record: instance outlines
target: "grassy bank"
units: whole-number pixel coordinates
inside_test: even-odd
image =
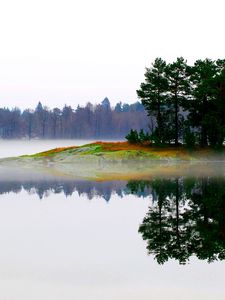
[[[180,176],[193,176],[194,173],[200,176],[209,176],[215,174],[224,174],[225,166],[225,152],[223,148],[220,152],[209,149],[196,149],[191,151],[182,147],[177,148],[171,147],[160,148],[149,146],[134,144],[130,144],[126,142],[97,142],[80,146],[57,148],[31,155],[25,155],[18,157],[0,159],[0,172],[6,173],[5,169],[11,174],[20,171],[24,174],[31,172],[31,174],[49,174],[52,176],[59,176],[65,178],[81,178],[97,180],[124,180],[139,179],[155,177]]]
[[[47,159],[52,160],[67,161],[71,160],[71,162],[76,159],[86,159],[91,160],[99,158],[103,160],[110,161],[144,160],[165,161],[181,161],[204,160],[225,160],[225,153],[224,148],[218,151],[208,148],[198,148],[190,150],[183,147],[184,146],[174,147],[159,147],[137,144],[130,144],[127,142],[97,142],[88,144],[81,146],[76,146],[52,149],[47,151],[30,155],[20,156],[24,158]]]

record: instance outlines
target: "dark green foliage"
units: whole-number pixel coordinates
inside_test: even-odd
[[[150,186],[149,181],[145,180],[132,180],[128,182],[127,185],[128,190],[133,194],[138,195],[138,196],[145,195],[145,191],[146,189],[147,191]]]
[[[136,130],[131,129],[130,132],[124,137],[129,141],[127,142],[131,143],[135,144],[133,143],[137,143],[139,142],[139,138],[138,134]]]
[[[185,144],[187,148],[192,149],[195,147],[196,143],[196,136],[192,129],[191,131],[191,129],[190,126],[186,125],[184,129],[184,132],[183,136],[184,140],[184,144]]]
[[[143,129],[140,130],[139,133],[135,130],[131,129],[129,133],[127,134],[125,138],[127,139],[129,143],[141,143],[150,142],[151,138],[148,132],[145,133]]]
[[[152,133],[150,136],[152,143],[158,146],[159,146],[163,145],[166,141],[165,138],[166,130],[164,130],[163,136],[159,131],[158,126]],[[162,136],[163,138],[163,144],[162,142]]]
[[[141,84],[140,89],[136,92],[146,110],[149,116],[154,116],[156,120],[156,125],[152,130],[151,140],[156,144],[168,144],[172,143],[178,145],[181,140],[189,147],[193,147],[197,143],[203,147],[210,145],[215,148],[222,147],[225,137],[225,60],[219,59],[215,61],[208,59],[196,61],[193,66],[188,66],[184,58],[180,57],[175,62],[167,64],[163,59],[157,58],[150,68],[146,68],[145,78],[145,82]],[[189,124],[189,130],[185,124],[187,120]]]
[[[175,259],[181,264],[188,262],[189,258],[194,255],[198,258],[210,262],[217,260],[225,260],[225,179],[222,177],[189,178],[177,177],[169,179],[155,179],[151,181],[146,180],[129,182],[127,186],[134,192],[138,193],[141,189],[143,192],[146,188],[152,190],[152,196],[154,204],[150,208],[139,228],[139,232],[144,240],[146,240],[148,253],[153,255],[159,264],[163,264],[170,259]]]
[[[139,132],[139,135],[138,133],[140,143],[142,143],[150,141],[150,136],[148,132],[144,132],[144,131],[142,128]]]
[[[186,102],[189,90],[189,85],[187,69],[187,64],[183,57],[179,57],[176,61],[172,63],[167,65],[166,70],[166,76],[168,80],[168,84],[167,101],[168,104],[171,108],[171,112],[174,118],[173,122],[174,132],[174,140],[176,146],[179,142],[180,130],[181,126],[180,121],[180,116],[181,112],[180,109],[183,105]]]
[[[199,128],[200,134],[200,140],[199,142],[201,146],[208,146],[208,131],[209,127],[208,120],[208,116],[215,110],[214,103],[214,94],[213,81],[215,77],[217,72],[216,63],[208,59],[203,60],[197,60],[193,67],[189,67],[191,87],[192,86],[190,101],[186,105],[190,114],[189,117],[192,126]]]
[[[165,103],[166,105],[166,93],[168,88],[168,84],[167,79],[165,75],[166,66],[166,62],[160,58],[156,58],[155,62],[152,64],[152,68],[146,68],[145,79],[145,83],[141,84],[140,90],[137,90],[137,94],[149,115],[154,115],[157,121],[158,135],[158,139],[162,144],[164,141],[164,133],[165,125],[163,120],[163,116],[165,112],[166,108]]]
[[[215,148],[217,148],[221,147],[224,139],[224,128],[221,123],[219,119],[215,116],[212,115],[208,115],[207,118],[203,124],[204,124],[205,128],[207,128],[208,139],[209,145]]]
[[[143,129],[141,129],[139,133],[139,140],[140,142],[144,142],[146,140],[146,136]]]

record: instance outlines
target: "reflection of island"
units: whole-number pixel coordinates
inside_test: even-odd
[[[158,263],[162,264],[170,259],[177,259],[179,263],[184,264],[188,261],[190,256],[195,255],[200,259],[210,261],[225,259],[225,179],[220,177],[207,178],[187,179],[183,178],[161,179],[156,179],[151,181],[132,182],[133,191],[138,191],[140,187],[144,188],[145,185],[151,186],[154,196],[153,203],[138,230],[142,235],[143,239],[147,241],[148,254],[153,254]]]
[[[147,247],[148,253],[153,255],[158,263],[162,264],[170,259],[177,259],[179,263],[184,264],[194,255],[201,259],[209,261],[220,260],[225,259],[225,177],[199,177],[193,178],[185,177],[155,178],[151,180],[133,180],[128,182],[116,180],[106,181],[73,180],[68,178],[51,177],[39,178],[26,177],[19,176],[13,179],[8,176],[5,180],[2,175],[0,182],[0,194],[12,192],[18,193],[24,190],[30,193],[37,193],[40,199],[47,196],[52,193],[64,193],[65,196],[71,196],[75,191],[79,195],[85,195],[90,200],[96,197],[102,197],[108,202],[113,194],[121,198],[129,194],[133,194],[138,197],[145,197],[152,199],[152,203],[139,229],[143,239],[147,241]]]
[[[33,193],[38,194],[40,199],[47,196],[52,193],[64,193],[65,196],[71,196],[75,191],[80,195],[85,194],[89,200],[95,197],[101,197],[108,201],[109,201],[112,195],[115,194],[120,197],[131,193],[126,181],[99,181],[101,182],[83,180],[61,179],[57,178],[53,179],[40,179],[40,178],[36,180],[32,179],[3,180],[3,178],[0,182],[0,194],[12,192],[17,193],[21,192],[23,189],[29,193]],[[146,197],[149,195],[149,190],[145,188],[145,191],[141,191],[137,192],[137,196],[141,196]]]

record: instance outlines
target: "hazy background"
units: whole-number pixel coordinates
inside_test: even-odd
[[[0,106],[18,107],[36,107],[38,100],[51,108],[55,106],[62,107],[65,103],[74,106],[90,101],[94,103],[102,101],[105,96],[109,97],[112,104],[119,101],[132,102],[136,101],[136,91],[144,77],[144,68],[149,65],[158,56],[170,61],[179,56],[184,56],[191,63],[198,58],[224,58],[225,49],[224,32],[224,12],[225,4],[223,0],[205,1],[197,0],[128,0],[70,0],[56,1],[9,0],[0,2],[0,35],[1,39],[0,56]]]

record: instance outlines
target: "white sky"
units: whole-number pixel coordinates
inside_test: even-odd
[[[76,107],[78,103],[82,105],[89,101],[94,103],[102,101],[106,95],[113,104],[119,101],[128,102],[137,101],[136,90],[144,79],[144,68],[150,65],[156,57],[161,57],[170,62],[180,56],[184,56],[190,64],[196,59],[208,57],[213,59],[225,58],[225,0],[219,0],[116,0],[35,0],[0,0],[0,106],[19,107],[35,107],[38,101],[50,107],[62,107],[65,103]]]

